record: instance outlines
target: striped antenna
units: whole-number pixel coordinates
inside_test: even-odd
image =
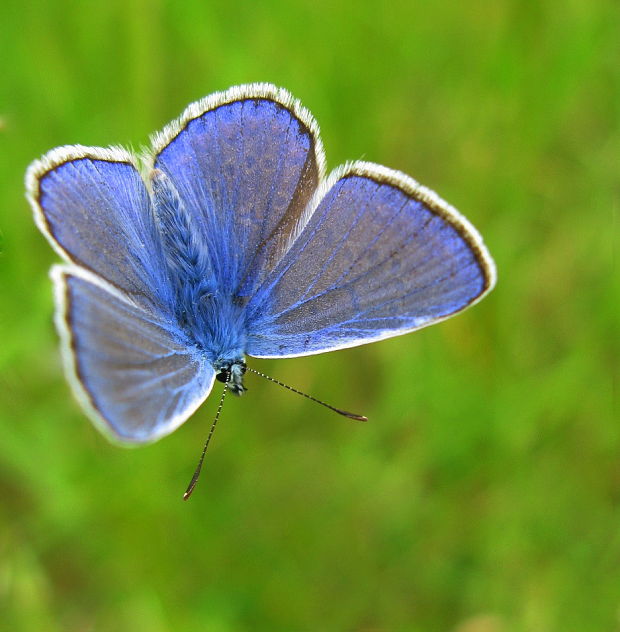
[[[227,393],[229,384],[227,379],[224,385],[224,389],[222,393],[215,417],[211,427],[200,458],[198,464],[188,487],[183,496],[183,500],[188,500],[192,493],[197,483],[201,470],[207,449],[214,432],[217,423],[222,409],[225,397]]]
[[[337,408],[310,395],[296,389],[278,380],[250,367],[246,367],[246,370],[258,375],[276,384],[321,405],[337,413],[350,419],[361,421],[366,421],[369,419],[365,416],[356,414]]]

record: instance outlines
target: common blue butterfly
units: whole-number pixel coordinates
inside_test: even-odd
[[[67,374],[75,395],[95,425],[109,437],[128,443],[147,443],[168,434],[186,420],[208,396],[216,377],[238,395],[244,392],[245,355],[266,358],[303,356],[350,347],[409,332],[448,318],[481,299],[494,287],[495,266],[475,227],[436,194],[400,172],[367,162],[350,162],[325,175],[325,158],[317,124],[308,110],[284,90],[266,83],[234,87],[189,105],[181,116],[152,137],[152,149],[139,158],[122,148],[67,146],[54,149],[29,167],[25,182],[37,225],[65,262],[51,268],[56,300],[56,324],[60,334]]]

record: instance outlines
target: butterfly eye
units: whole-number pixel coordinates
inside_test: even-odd
[[[222,368],[219,373],[217,373],[215,377],[219,381],[223,383],[228,383],[230,380],[231,376],[231,372],[229,368]]]

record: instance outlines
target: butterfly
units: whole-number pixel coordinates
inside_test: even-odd
[[[405,174],[373,163],[357,161],[344,164],[326,175],[325,156],[317,125],[311,113],[286,91],[269,84],[257,83],[233,87],[190,104],[179,118],[154,135],[151,149],[139,157],[119,147],[64,146],[52,150],[31,165],[26,174],[27,193],[37,225],[64,262],[51,267],[58,327],[67,376],[76,397],[92,421],[107,437],[126,443],[149,443],[175,430],[203,403],[217,378],[233,393],[243,394],[246,356],[265,358],[297,357],[351,347],[414,331],[447,318],[477,302],[493,288],[496,276],[494,263],[477,230],[449,204]]]

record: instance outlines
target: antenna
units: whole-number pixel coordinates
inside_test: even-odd
[[[188,487],[183,496],[183,500],[188,500],[192,493],[197,483],[209,443],[213,434],[222,409],[224,400],[228,390],[229,384],[228,379],[224,385],[224,389],[221,396],[214,420],[212,424],[199,461]]]
[[[216,413],[203,449],[197,466],[190,482],[183,496],[183,500],[188,500],[193,492],[199,478],[206,453],[211,439],[220,416],[224,401],[229,388],[230,375],[228,375],[224,385],[224,389],[222,393]],[[369,420],[366,416],[355,414],[332,406],[314,397],[296,389],[274,378],[252,368],[246,366],[246,370],[258,375],[278,385],[321,405],[341,415],[354,420],[363,421]]]
[[[354,420],[363,421],[369,420],[366,416],[355,414],[332,406],[310,395],[296,389],[278,380],[250,367],[246,367],[246,370],[258,375],[276,384],[306,398],[327,408],[341,415]]]

